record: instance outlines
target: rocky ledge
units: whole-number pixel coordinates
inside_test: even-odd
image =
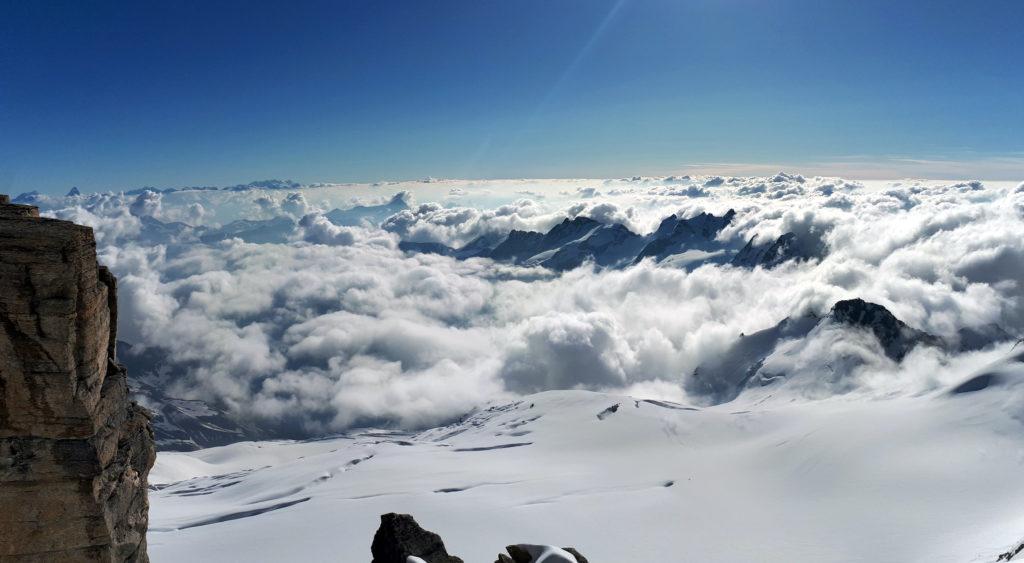
[[[373,539],[371,550],[373,558],[371,563],[463,563],[463,559],[448,554],[443,542],[438,534],[422,529],[411,515],[405,514],[388,513],[381,516],[381,524]],[[506,549],[508,554],[500,553],[495,563],[589,563],[587,559],[572,547],[563,548],[528,544],[508,545]]]
[[[9,204],[9,197],[0,195],[0,438],[0,561],[148,561],[145,536],[148,523],[147,476],[156,456],[148,413],[128,399],[126,371],[116,360],[116,279],[107,269],[98,265],[93,230],[73,223],[40,217],[36,207]]]

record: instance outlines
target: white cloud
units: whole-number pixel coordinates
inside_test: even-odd
[[[95,227],[102,259],[120,276],[121,337],[166,351],[168,360],[181,373],[174,394],[217,402],[239,415],[303,432],[333,431],[370,421],[390,421],[410,427],[446,421],[491,398],[551,388],[619,389],[664,399],[701,401],[703,397],[685,395],[683,384],[697,365],[721,353],[741,335],[766,328],[793,314],[827,311],[836,300],[855,296],[882,304],[914,327],[951,338],[958,329],[996,323],[1011,333],[1024,332],[1024,224],[1021,220],[1024,187],[909,182],[878,191],[838,179],[780,175],[758,178],[700,178],[609,180],[590,198],[564,186],[549,189],[545,198],[522,199],[523,184],[481,186],[495,202],[484,208],[423,203],[389,217],[381,228],[335,226],[322,213],[327,195],[250,193],[165,197],[94,196],[48,212]],[[398,240],[435,241],[459,247],[479,236],[517,229],[544,231],[566,218],[583,215],[646,233],[669,213],[687,217],[703,211],[721,214],[732,207],[739,213],[720,238],[738,246],[754,235],[774,238],[788,231],[823,238],[830,253],[818,263],[789,264],[770,270],[706,265],[689,272],[646,262],[623,270],[597,271],[585,267],[562,274],[475,259],[462,261],[436,255],[407,255],[397,249]],[[788,345],[765,364],[790,374],[800,391],[813,396],[865,386],[919,390],[934,383],[934,377],[884,358],[870,341],[823,330],[812,338]],[[141,245],[139,213],[204,222],[222,212],[221,200],[257,217],[301,216],[288,244],[248,244],[235,239],[213,244]],[[819,367],[845,357],[859,357],[858,365],[830,380]],[[957,358],[920,355],[922,365],[951,365]],[[437,200],[456,189],[442,183],[439,189]],[[881,373],[905,378],[893,382]]]

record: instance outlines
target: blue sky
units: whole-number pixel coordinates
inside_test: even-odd
[[[933,176],[1024,180],[1024,2],[723,0],[440,1],[68,3],[0,1],[0,192],[122,189],[142,186],[223,185],[270,177],[309,181],[368,181],[419,178],[593,177],[668,174],[718,169],[739,173],[776,169],[866,177]]]

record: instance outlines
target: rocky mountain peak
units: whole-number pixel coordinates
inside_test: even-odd
[[[897,318],[883,306],[857,298],[836,302],[827,317],[833,322],[870,330],[880,342],[888,357],[896,361],[901,361],[914,346],[921,344],[938,346],[942,343],[937,337],[912,328]]]

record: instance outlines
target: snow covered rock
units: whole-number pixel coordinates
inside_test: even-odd
[[[546,233],[513,230],[503,238],[490,235],[479,237],[461,248],[455,249],[436,242],[401,241],[400,248],[407,252],[440,254],[462,259],[477,257],[488,257],[496,261],[530,265],[540,265],[558,271],[571,270],[589,262],[601,267],[617,268],[624,267],[650,257],[659,261],[689,252],[695,255],[682,261],[687,264],[714,261],[723,262],[724,245],[715,241],[716,236],[734,219],[735,211],[731,210],[721,217],[704,213],[682,220],[673,215],[663,220],[657,231],[645,236],[632,232],[625,225],[618,223],[605,224],[585,216],[565,219]]]
[[[652,239],[641,251],[636,257],[634,261],[639,262],[645,258],[652,257],[660,261],[671,255],[678,254],[690,249],[707,250],[719,233],[732,222],[736,214],[735,210],[730,209],[727,213],[720,217],[703,212],[696,216],[686,219],[681,219],[671,216],[663,220],[656,231],[651,235]]]
[[[421,528],[411,515],[405,514],[388,513],[381,515],[381,524],[374,537],[371,548],[373,558],[371,563],[409,563],[411,558],[414,562],[418,559],[428,563],[463,563],[462,559],[449,555],[439,535]]]
[[[798,237],[794,232],[789,232],[782,235],[776,240],[769,243],[757,244],[757,235],[754,235],[732,260],[734,266],[753,268],[759,266],[770,269],[789,261],[795,261],[799,262],[823,258],[826,252],[824,243],[819,239],[813,239],[809,237]]]
[[[601,227],[600,223],[588,217],[578,216],[571,220],[565,219],[545,234],[513,230],[505,240],[491,251],[490,257],[496,260],[509,260],[519,263],[530,261],[539,262],[545,260],[552,254],[567,244],[584,239]]]
[[[833,307],[829,316],[832,321],[846,325],[868,329],[873,333],[882,345],[888,357],[897,362],[901,361],[911,349],[919,344],[937,346],[943,344],[937,337],[912,328],[898,319],[883,306],[858,299],[838,301]]]
[[[370,206],[357,206],[347,209],[334,209],[324,214],[331,223],[340,226],[358,226],[366,224],[379,225],[383,223],[392,216],[409,210],[408,200],[410,196],[409,192],[402,192],[395,194],[386,204]]]
[[[795,376],[794,372],[781,370],[779,366],[789,365],[785,358],[799,355],[799,347],[811,345],[816,338],[831,339],[836,342],[866,339],[878,343],[871,345],[890,360],[899,364],[915,346],[950,347],[937,337],[906,325],[883,306],[857,298],[836,302],[829,313],[822,317],[810,315],[785,319],[774,326],[748,335],[743,335],[723,354],[698,366],[687,384],[689,390],[706,396],[713,404],[732,400],[746,388],[760,386],[782,381]],[[825,374],[837,381],[864,362],[864,358],[837,352],[838,356],[833,358],[817,355],[815,364],[801,366],[801,372]]]
[[[588,560],[573,548],[559,548],[554,546],[544,545],[519,544],[506,546],[507,555],[500,553],[495,563],[588,563]]]

